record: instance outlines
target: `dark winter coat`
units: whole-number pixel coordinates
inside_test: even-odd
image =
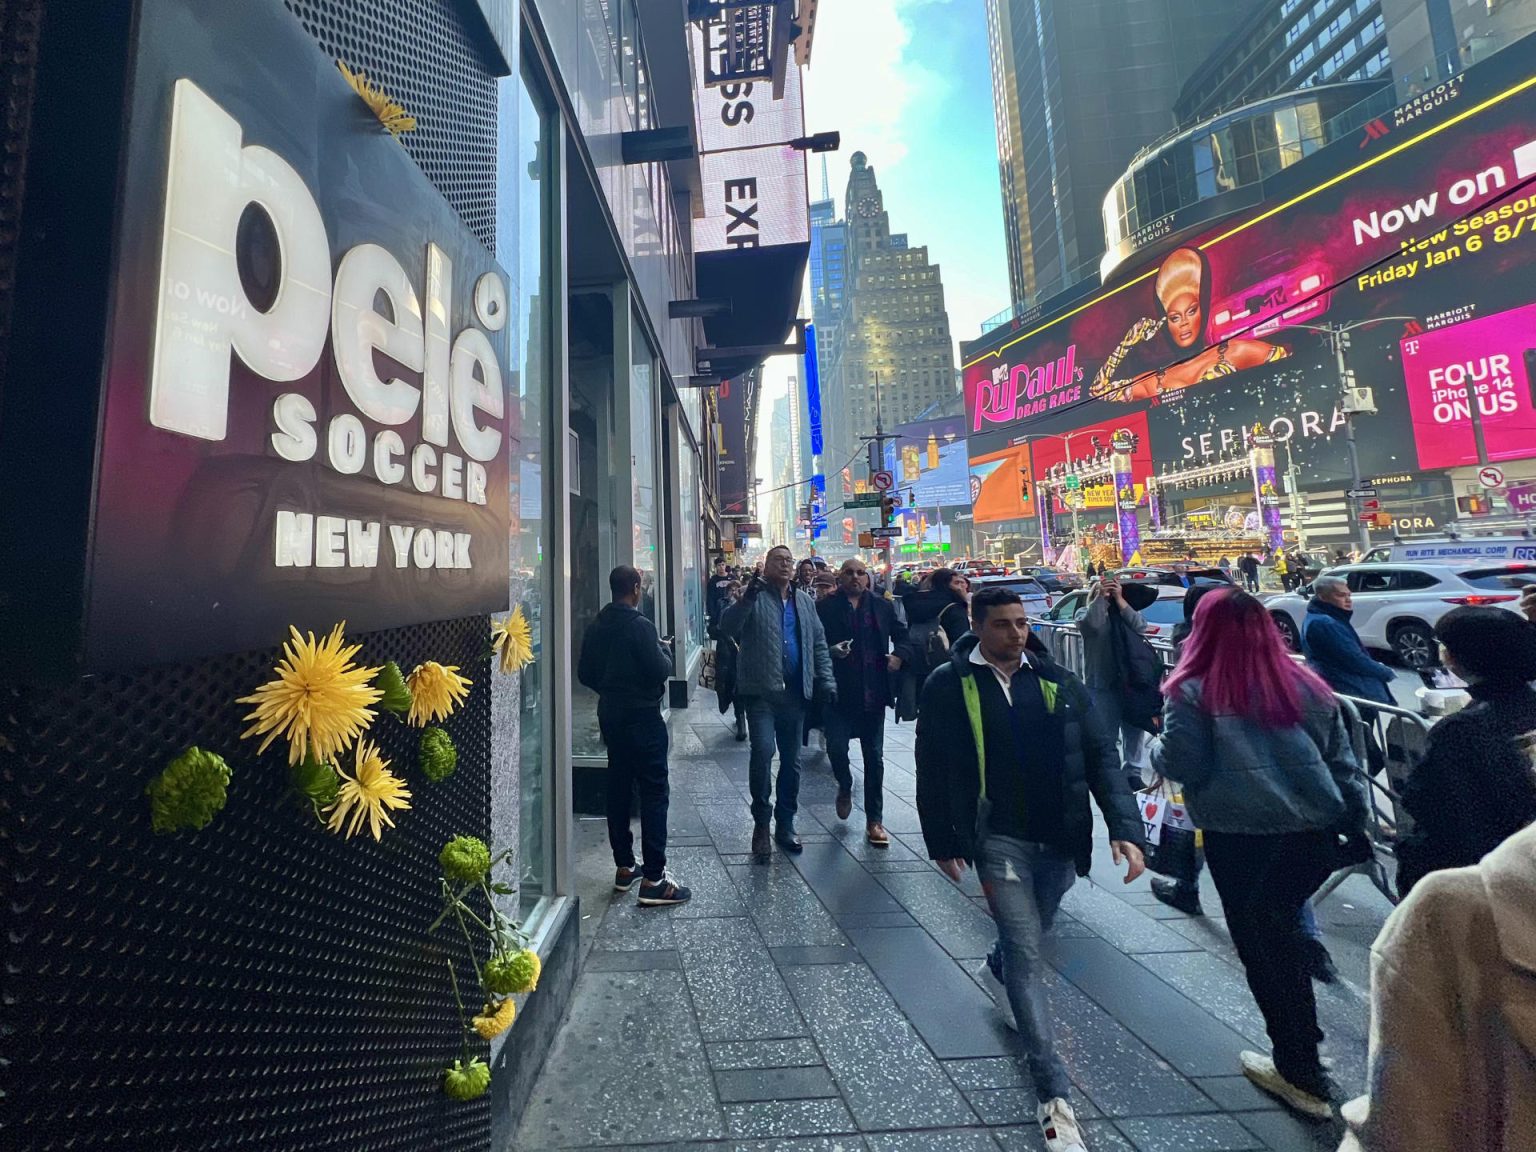
[[[656,708],[662,699],[667,681],[673,671],[672,656],[661,644],[654,624],[636,608],[619,602],[612,602],[604,607],[584,635],[577,670],[577,681],[599,695],[600,710],[606,711],[630,708]]]
[[[1394,671],[1369,655],[1350,622],[1352,613],[1315,597],[1309,602],[1301,630],[1301,647],[1309,665],[1338,693],[1383,704],[1393,704],[1393,698],[1387,686],[1395,677]]]
[[[968,661],[979,640],[968,634],[953,649],[949,661],[933,672],[924,686],[916,731],[917,804],[927,851],[932,859],[974,859],[977,852],[977,822],[980,793],[980,772],[976,744],[964,699],[962,679],[984,671]],[[1104,815],[1111,839],[1143,844],[1143,823],[1120,765],[1115,741],[1094,711],[1085,685],[1059,664],[1027,654],[1028,669],[1021,677],[1033,676],[1055,685],[1055,709],[1063,724],[1063,827],[1053,846],[1074,856],[1079,875],[1087,875],[1091,863],[1093,820],[1089,802],[1090,790]],[[1005,768],[988,763],[988,776]]]
[[[882,708],[892,702],[890,676],[885,671],[886,655],[894,653],[905,661],[911,656],[906,644],[907,626],[899,620],[891,602],[866,592],[861,600],[860,612],[865,600],[873,606],[880,670],[875,687]],[[817,604],[816,609],[822,623],[828,649],[855,636],[852,602],[840,591]],[[858,655],[843,658],[832,658],[832,668],[837,690],[838,707],[853,713],[862,712],[864,707],[864,688]]]
[[[802,675],[802,683],[785,685],[783,665],[784,655],[782,621],[784,600],[772,586],[749,592],[735,604],[724,609],[717,629],[720,635],[739,642],[736,692],[737,698],[769,696],[789,690],[802,699],[830,698],[835,691],[831,663],[824,632],[812,596],[797,587],[792,593],[795,599]]]
[[[1536,693],[1529,685],[1499,686],[1483,683],[1468,688],[1475,701],[1462,711],[1438,721],[1430,731],[1425,755],[1400,789],[1402,805],[1413,819],[1413,827],[1399,845],[1398,890],[1403,897],[1427,872],[1474,865],[1506,839],[1536,819],[1536,770],[1533,765],[1531,741],[1536,740]]]
[[[912,629],[935,620],[940,621],[951,646],[969,631],[970,627],[968,607],[963,595],[951,589],[929,589],[907,593],[903,598],[908,627]]]

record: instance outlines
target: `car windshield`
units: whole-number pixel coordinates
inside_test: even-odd
[[[973,586],[973,591],[978,591],[984,588],[1004,588],[1015,593],[1025,600],[1034,599],[1043,599],[1047,597],[1046,590],[1039,584],[1032,580],[985,580],[976,582]]]
[[[1536,584],[1536,565],[1506,565],[1501,567],[1472,570],[1461,573],[1461,578],[1472,587],[1484,590],[1493,590],[1519,588],[1531,584]]]

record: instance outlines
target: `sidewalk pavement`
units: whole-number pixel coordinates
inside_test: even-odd
[[[663,1152],[1033,1152],[1044,1147],[1022,1065],[975,973],[995,936],[973,873],[957,888],[927,861],[916,810],[912,725],[887,724],[886,824],[894,839],[884,851],[865,843],[862,812],[839,822],[830,765],[814,744],[804,752],[799,821],[805,853],[752,862],[746,745],[736,743],[709,693],[673,715],[669,866],[695,893],[689,906],[648,910],[611,891],[613,868],[602,820],[578,821],[582,969],[571,1005],[510,1152],[612,1148]],[[1093,873],[1069,892],[1049,953],[1048,990],[1063,1055],[1078,1090],[1074,1102],[1093,1152],[1310,1152],[1338,1147],[1336,1130],[1296,1120],[1240,1076],[1238,1051],[1269,1046],[1207,879],[1203,899],[1209,918],[1190,918],[1155,901],[1144,878],[1127,887],[1116,874],[1100,824]],[[1356,1094],[1364,1085],[1369,946],[1390,908],[1366,881],[1352,876],[1318,913],[1344,981],[1319,990],[1320,1016],[1340,1087]]]

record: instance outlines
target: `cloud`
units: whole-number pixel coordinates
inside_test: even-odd
[[[922,63],[920,46],[913,43],[912,17],[919,9],[948,6],[951,0],[830,0],[819,9],[811,66],[805,79],[808,129],[841,131],[843,157],[862,150],[881,171],[897,168],[907,157],[914,124],[922,121],[921,109],[932,110],[952,86],[943,75]],[[819,175],[813,171],[812,188],[819,195]],[[834,179],[834,197],[843,180]]]

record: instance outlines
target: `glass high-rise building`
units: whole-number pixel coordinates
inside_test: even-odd
[[[1100,207],[1105,190],[1119,177],[1136,152],[1176,126],[1170,109],[1187,79],[1245,16],[1248,8],[1232,0],[986,0],[1008,261],[1013,304],[1028,306],[1095,272],[1104,246]]]

